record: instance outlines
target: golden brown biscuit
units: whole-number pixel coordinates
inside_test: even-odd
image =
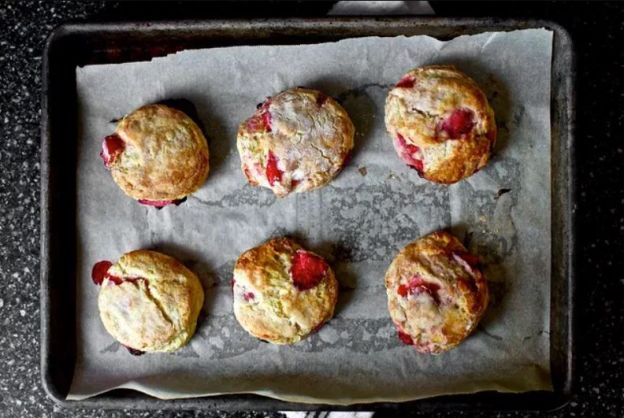
[[[204,302],[204,294],[203,289],[196,275],[175,259],[171,257],[154,251],[138,250],[124,254],[115,264],[105,261],[97,263],[94,267],[92,275],[94,282],[101,285],[98,301],[100,317],[107,331],[122,344],[131,349],[146,352],[164,352],[173,351],[187,344],[195,331],[197,319]]]
[[[429,66],[415,69],[407,73],[388,94],[385,107],[385,123],[399,157],[424,178],[437,183],[451,184],[469,176],[487,164],[496,139],[496,128],[494,114],[485,95],[473,80],[452,66]]]
[[[105,138],[100,155],[111,172],[113,179],[126,194],[142,203],[159,207],[181,200],[198,189],[206,180],[209,169],[209,153],[206,139],[197,124],[183,112],[162,104],[144,106],[125,116],[118,124],[114,134]]]
[[[240,125],[237,137],[237,145],[241,161],[242,170],[250,184],[269,188],[278,196],[282,197],[292,192],[302,192],[318,188],[326,184],[338,174],[347,160],[354,143],[354,127],[346,111],[332,98],[318,91],[304,88],[292,88],[269,98],[259,106],[255,114]]]
[[[276,238],[247,251],[240,256],[235,266],[233,283],[234,311],[237,320],[246,331],[257,338],[277,344],[290,344],[298,342],[309,334],[317,330],[332,317],[337,299],[338,284],[333,272],[323,258],[305,249],[289,238]]]
[[[401,250],[388,268],[385,279],[390,316],[398,329],[400,339],[407,344],[413,345],[421,353],[439,353],[453,348],[468,336],[477,325],[486,308],[489,296],[487,283],[481,271],[477,268],[478,258],[470,254],[456,237],[445,231],[439,231],[428,235],[413,242]]]

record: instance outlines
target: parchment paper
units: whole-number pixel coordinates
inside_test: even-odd
[[[239,47],[186,51],[147,62],[89,66],[76,69],[80,124],[78,175],[78,257],[77,318],[78,358],[69,399],[81,399],[115,388],[133,388],[163,399],[250,392],[291,401],[349,404],[354,402],[399,401],[438,395],[486,390],[521,391],[551,388],[549,363],[550,237],[550,86],[552,32],[539,29],[463,36],[445,43],[428,37],[362,38],[315,45]],[[428,183],[398,160],[384,126],[384,100],[389,88],[410,68],[433,63],[452,63],[476,79],[486,92],[496,113],[500,133],[495,156],[487,167],[470,178],[449,187]],[[269,190],[249,186],[242,175],[235,143],[237,125],[266,97],[291,86],[310,86],[337,97],[349,112],[358,131],[352,163],[329,185],[317,191],[276,199]],[[387,311],[383,275],[399,249],[424,234],[448,226],[484,259],[493,297],[487,313],[477,331],[456,349],[438,356],[420,354],[399,342]],[[100,259],[116,260],[122,253],[139,248],[154,248],[178,257],[200,276],[206,291],[206,302],[197,332],[189,345],[175,353],[132,356],[106,333],[97,313],[97,288],[90,280],[91,266]],[[274,236],[288,234],[328,258],[343,286],[335,318],[309,339],[290,347],[265,344],[245,333],[233,317],[230,283],[234,260],[244,251]],[[183,204],[158,210],[127,199],[114,183],[98,156],[102,138],[115,130],[112,121],[144,104],[181,97],[194,103],[209,139],[211,172],[206,184]]]

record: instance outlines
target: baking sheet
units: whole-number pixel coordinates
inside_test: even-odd
[[[551,388],[549,370],[550,232],[550,83],[552,32],[540,28],[520,31],[463,36],[444,43],[428,37],[360,38],[307,46],[258,46],[186,51],[148,62],[90,66],[76,69],[81,126],[78,154],[78,256],[77,361],[69,399],[82,399],[116,387],[133,388],[163,399],[229,393],[256,393],[291,401],[341,404],[415,399],[428,396],[485,390],[520,391]],[[383,103],[388,90],[409,68],[432,63],[453,63],[476,79],[485,89],[495,110],[500,131],[496,155],[489,166],[467,180],[449,187],[426,183],[397,159],[383,125]],[[399,342],[387,313],[383,274],[396,252],[411,240],[444,226],[453,228],[486,262],[493,300],[477,332],[455,350],[438,356],[421,355]],[[318,191],[276,199],[269,190],[249,187],[240,171],[235,139],[237,124],[251,114],[263,98],[295,84],[318,88],[342,100],[358,131],[353,161],[330,185]],[[199,328],[190,345],[174,354],[152,354],[134,358],[108,336],[97,316],[97,290],[89,278],[92,263],[102,259],[116,260],[121,253],[137,248],[155,248],[180,258],[199,275],[206,289],[206,303]],[[237,255],[273,236],[285,234],[297,236],[305,245],[327,257],[343,285],[336,317],[317,334],[295,346],[281,347],[259,342],[242,331],[231,313],[230,274]],[[101,139],[115,128],[110,121],[146,103],[182,97],[194,103],[210,140],[211,174],[203,188],[180,206],[158,210],[141,206],[123,196],[101,164],[98,155]]]

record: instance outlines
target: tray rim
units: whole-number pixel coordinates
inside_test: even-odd
[[[41,383],[48,397],[61,406],[69,408],[83,407],[148,409],[188,407],[231,410],[237,409],[274,411],[285,410],[382,410],[405,409],[428,410],[452,402],[452,408],[461,407],[501,410],[552,410],[561,408],[570,402],[575,385],[574,320],[575,256],[575,155],[574,151],[575,97],[574,87],[576,60],[571,36],[563,26],[550,20],[482,17],[476,18],[369,16],[363,17],[280,18],[257,19],[252,21],[241,19],[194,19],[190,20],[66,23],[55,28],[47,39],[43,55],[43,78],[41,132],[41,234],[40,263],[41,343],[40,350]],[[326,404],[293,403],[257,395],[239,394],[171,400],[163,400],[132,390],[117,390],[79,401],[68,401],[52,379],[52,365],[50,359],[50,321],[50,213],[51,205],[49,193],[51,165],[50,154],[51,148],[49,90],[54,81],[50,76],[50,51],[57,44],[74,36],[89,36],[99,32],[120,33],[131,31],[150,31],[166,36],[169,31],[234,31],[242,28],[273,29],[307,30],[320,28],[341,29],[369,28],[381,24],[397,29],[408,26],[464,28],[467,33],[478,33],[490,30],[511,30],[544,27],[554,32],[553,53],[553,70],[551,82],[551,101],[555,100],[555,93],[561,95],[565,102],[562,129],[557,140],[566,152],[560,168],[563,179],[558,188],[552,187],[553,199],[560,199],[563,206],[562,220],[551,219],[551,224],[561,222],[565,235],[562,278],[567,306],[564,340],[568,351],[565,357],[563,385],[554,391],[535,391],[519,393],[490,392],[501,402],[490,405],[487,401],[473,405],[470,399],[487,392],[461,395],[446,395],[398,403],[391,402],[361,403],[345,406]],[[570,70],[555,89],[555,59],[562,59]],[[551,400],[540,406],[529,403],[531,396]],[[550,275],[553,284],[555,271]],[[112,392],[123,396],[110,396]],[[565,49],[558,52],[557,47]]]

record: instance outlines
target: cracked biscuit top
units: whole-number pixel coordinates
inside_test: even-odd
[[[234,312],[239,323],[246,331],[257,338],[277,344],[291,344],[297,342],[318,329],[332,317],[337,299],[338,283],[331,268],[323,258],[305,249],[289,238],[276,238],[243,253],[237,261],[234,269],[233,286]]]
[[[445,231],[437,231],[411,243],[401,250],[388,268],[385,278],[389,313],[398,330],[400,339],[422,353],[439,353],[453,348],[466,338],[477,325],[485,310],[489,299],[488,287],[484,276],[478,267],[479,260],[477,256],[470,254],[457,238]]]
[[[385,106],[385,121],[386,127],[392,138],[394,147],[400,158],[424,178],[437,183],[451,184],[469,176],[487,164],[496,139],[496,129],[494,113],[488,103],[486,96],[473,80],[452,66],[428,66],[415,69],[407,73],[388,94]]]
[[[346,111],[332,98],[318,91],[304,88],[292,88],[267,99],[258,108],[254,115],[238,126],[237,145],[241,160],[241,168],[249,183],[269,188],[278,196],[282,197],[292,192],[302,192],[318,188],[326,184],[339,173],[345,164],[354,145],[354,127]]]
[[[181,111],[162,104],[154,104],[142,107],[123,117],[118,123],[115,133],[105,138],[100,155],[111,172],[113,179],[126,194],[144,204],[162,206],[184,198],[198,189],[207,179],[209,168],[209,152],[206,139],[197,124],[187,115]]]
[[[125,254],[114,264],[105,261],[95,264],[93,276],[95,281],[98,276],[101,286],[98,301],[100,317],[107,331],[119,342],[129,348],[140,351],[153,352],[164,352],[173,351],[185,345],[195,333],[197,319],[204,302],[204,292],[196,275],[174,258],[157,252],[145,250],[137,250]]]

